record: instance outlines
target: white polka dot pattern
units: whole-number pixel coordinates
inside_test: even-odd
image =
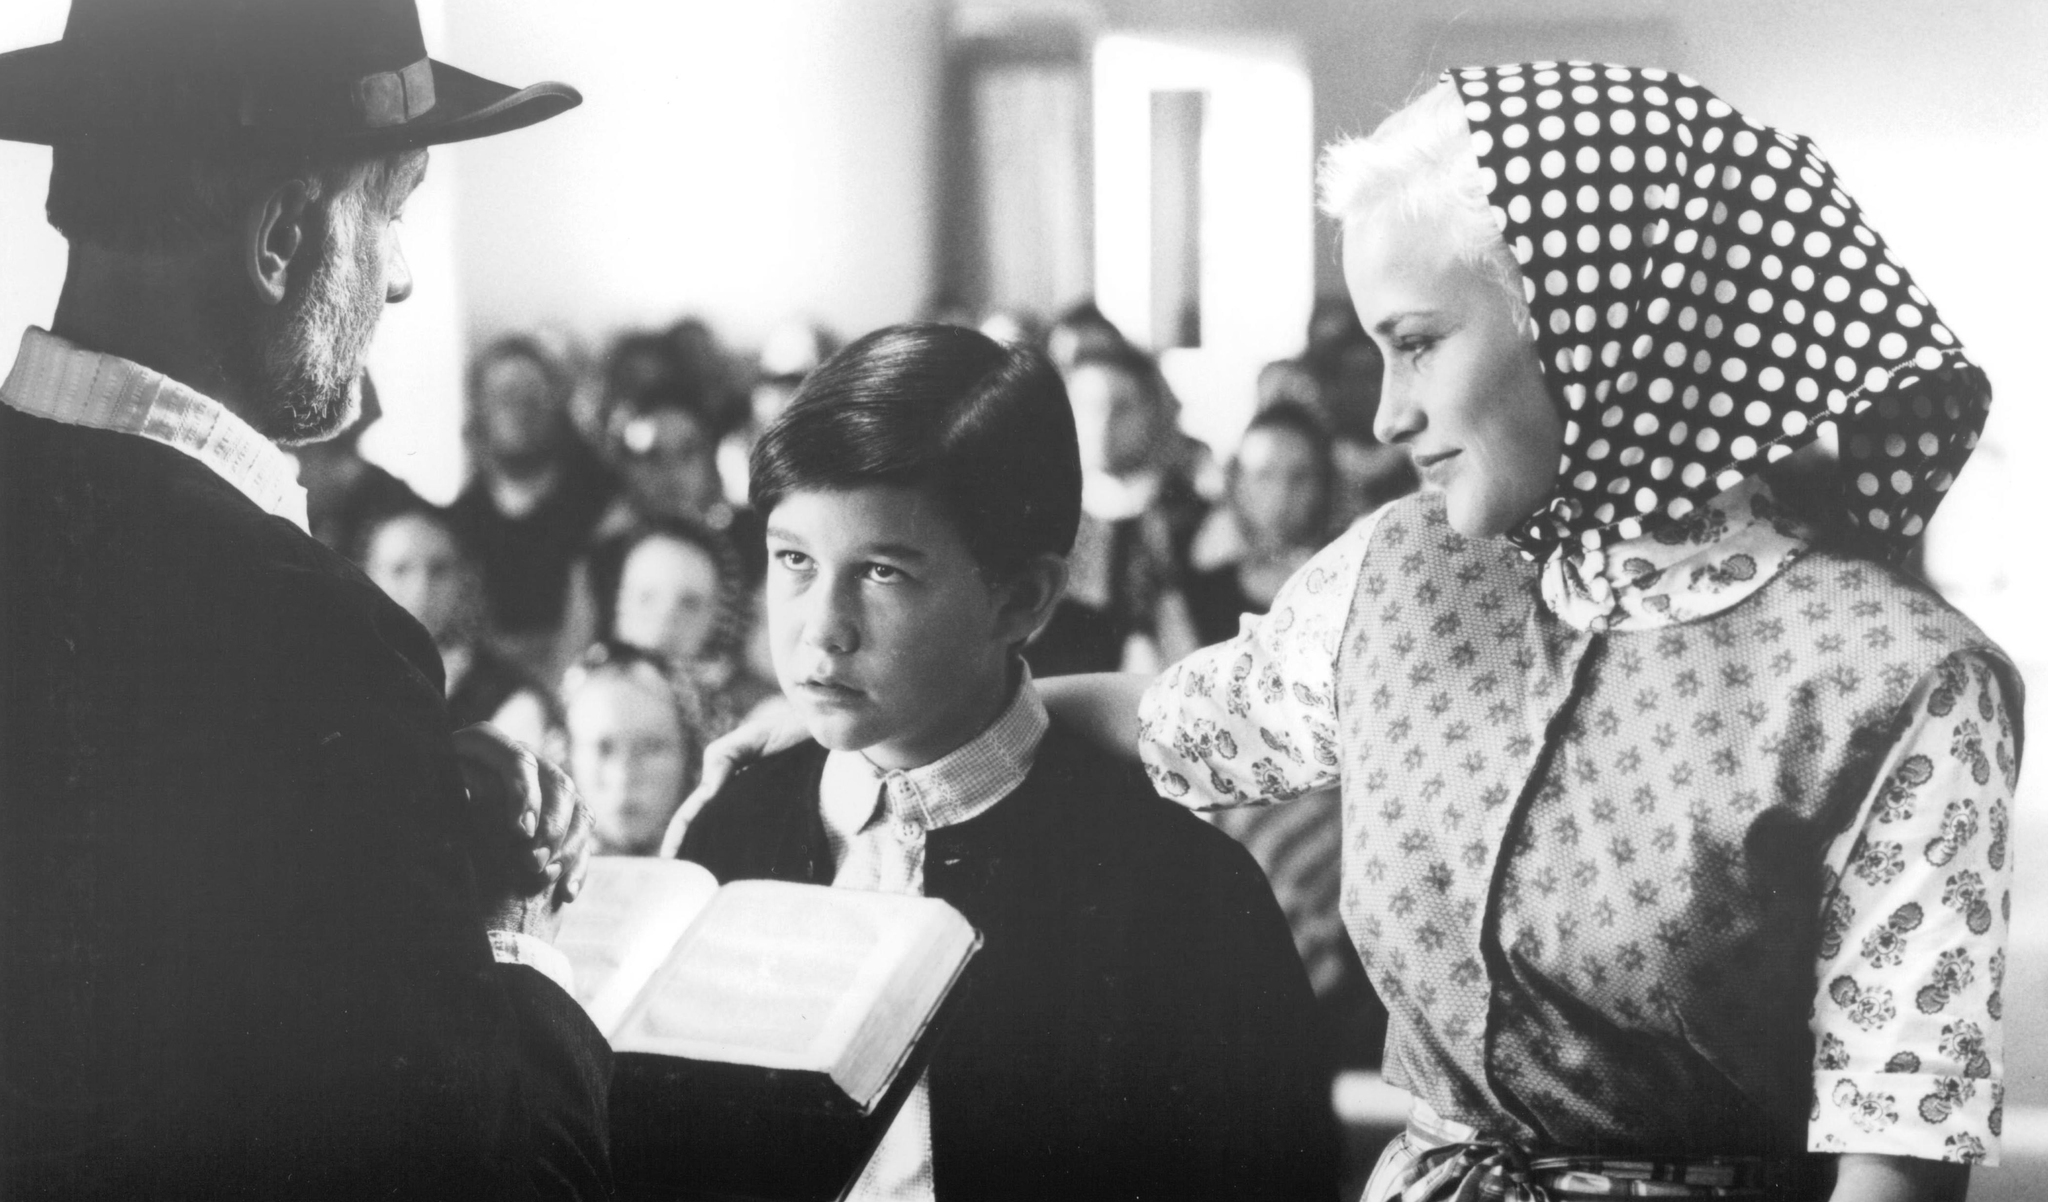
[[[1912,544],[1977,441],[1990,400],[1989,383],[1861,214],[1810,140],[1754,124],[1689,78],[1665,71],[1580,63],[1533,63],[1447,72],[1460,91],[1502,234],[1522,267],[1540,360],[1567,414],[1563,460],[1552,500],[1510,538],[1533,557],[1595,548],[1685,516],[1707,499],[1835,426],[1841,450],[1841,502],[1880,554],[1898,555]]]

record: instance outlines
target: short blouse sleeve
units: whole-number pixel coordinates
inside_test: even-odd
[[[2010,904],[2012,796],[2018,773],[2018,707],[1984,657],[1964,652],[1948,659],[1919,684],[1908,703],[1913,717],[1889,754],[1859,816],[1829,849],[1823,894],[1822,933],[1812,1024],[1815,1039],[1814,1098],[1807,1145],[1815,1152],[1872,1153],[1995,1165],[2003,1116],[2002,1001]]]
[[[1237,637],[1203,649],[1169,667],[1146,693],[1140,708],[1140,754],[1160,795],[1199,810],[1290,800],[1337,783],[1340,766],[1336,728],[1337,661],[1341,639],[1351,608],[1364,549],[1377,523],[1377,513],[1361,521],[1303,566],[1280,590],[1268,615],[1243,617]]]

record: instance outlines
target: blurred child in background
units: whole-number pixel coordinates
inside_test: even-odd
[[[563,694],[567,718],[567,761],[571,777],[595,821],[596,850],[601,855],[655,855],[682,800],[693,786],[701,747],[677,699],[668,668],[659,657],[621,644],[601,641],[564,675]]]
[[[484,603],[482,575],[473,549],[464,536],[462,526],[451,514],[416,498],[365,523],[358,559],[366,574],[425,628],[439,650],[444,667],[448,714],[454,729],[487,720],[512,737],[544,753],[559,751],[560,714],[546,688],[516,662],[492,648],[482,637]]]

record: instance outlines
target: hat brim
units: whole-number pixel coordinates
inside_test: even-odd
[[[59,143],[141,136],[155,143],[182,137],[214,145],[326,147],[372,153],[457,142],[496,135],[546,120],[582,103],[581,93],[571,85],[550,81],[519,88],[488,80],[437,60],[430,60],[436,102],[426,112],[402,124],[352,129],[275,126],[213,128],[183,127],[109,118],[106,108],[80,102],[90,84],[71,48],[59,41],[0,54],[0,140],[55,145]]]
[[[343,139],[347,144],[374,143],[378,149],[399,149],[465,141],[509,132],[547,120],[581,104],[582,93],[566,83],[546,81],[519,88],[488,80],[437,60],[430,60],[435,88],[435,105],[420,117],[401,125],[366,131]]]

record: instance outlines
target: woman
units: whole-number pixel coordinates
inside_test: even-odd
[[[1387,364],[1377,430],[1413,454],[1429,493],[1392,504],[1314,559],[1239,638],[1174,666],[1149,688],[1103,676],[1045,690],[1061,714],[1135,741],[1161,791],[1203,808],[1285,799],[1335,781],[1344,788],[1344,918],[1391,1017],[1385,1071],[1417,1099],[1410,1130],[1387,1149],[1369,1198],[1627,1192],[1646,1175],[1667,1195],[1745,1188],[1763,1196],[1960,1198],[1970,1164],[1993,1156],[2001,1117],[1999,1017],[2021,694],[2010,662],[1960,615],[1895,569],[1976,441],[1990,389],[1807,141],[1750,124],[1692,81],[1659,71],[1537,64],[1462,71],[1366,139],[1336,147],[1325,162],[1324,206],[1344,223],[1346,283]],[[1795,455],[1839,519],[1816,530],[1785,509],[1769,466]]]
[[[1206,646],[1237,634],[1240,614],[1266,612],[1281,586],[1329,539],[1337,481],[1329,433],[1314,412],[1290,401],[1263,408],[1249,424],[1229,465],[1223,501],[1218,510],[1235,532],[1238,552],[1223,564],[1189,575],[1184,591],[1198,641]]]

